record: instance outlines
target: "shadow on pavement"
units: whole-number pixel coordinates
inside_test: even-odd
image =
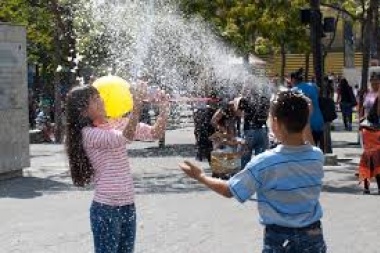
[[[146,174],[140,177],[134,177],[135,190],[136,194],[173,194],[195,192],[199,192],[208,191],[207,188],[191,179],[181,172],[176,173],[166,174],[165,175],[161,174]]]
[[[359,143],[355,142],[343,141],[333,141],[332,146],[332,148],[359,148],[361,147]]]
[[[39,197],[46,194],[53,194],[70,191],[77,191],[81,190],[73,186],[71,182],[67,183],[54,180],[48,178],[30,177],[21,177],[23,178],[18,178],[0,181],[0,198],[10,198],[27,199]]]
[[[357,176],[355,174],[357,170],[357,163],[352,163],[347,161],[341,164],[343,166],[331,167],[325,167],[324,170],[325,173],[328,174],[332,173],[334,179],[324,182],[322,191],[331,193],[344,194],[362,194],[362,185],[359,185],[359,181]],[[326,176],[324,177],[331,178],[330,176]]]
[[[345,184],[344,186],[330,182],[332,183],[324,184],[323,187],[322,191],[325,192],[339,194],[357,194],[361,195],[362,194],[362,190],[358,184],[359,183]]]
[[[196,146],[193,144],[174,144],[172,145],[167,145],[163,148],[156,147],[152,147],[140,149],[130,149],[129,148],[128,153],[130,157],[165,157],[174,156],[191,157],[195,157],[196,155]]]
[[[29,177],[16,178],[0,181],[0,198],[29,199],[40,197],[44,195],[50,195],[68,192],[71,191],[88,191],[93,190],[91,186],[84,188],[74,187],[67,175],[54,175],[49,178]],[[197,183],[193,180],[189,178],[181,172],[162,175],[164,174],[145,174],[134,178],[135,190],[136,194],[172,194],[207,191],[205,187]]]

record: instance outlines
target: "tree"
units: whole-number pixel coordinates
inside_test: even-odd
[[[23,25],[26,27],[27,35],[27,57],[28,63],[35,64],[38,66],[44,66],[43,69],[48,71],[42,71],[43,73],[52,71],[51,61],[53,54],[53,37],[54,25],[50,22],[45,22],[52,19],[51,13],[44,7],[31,1],[19,0],[6,0],[4,1],[0,1],[0,20],[7,22]],[[39,89],[43,88],[39,82],[39,76],[37,76],[35,83]],[[38,74],[41,71],[37,71]]]
[[[209,21],[215,26],[216,30],[224,39],[237,48],[239,53],[244,56],[246,62],[250,53],[273,52],[281,51],[283,57],[282,72],[284,72],[285,64],[285,54],[288,48],[301,49],[308,50],[309,46],[305,28],[301,24],[299,20],[299,7],[304,5],[305,1],[298,0],[294,1],[278,0],[280,1],[258,1],[220,0],[215,1],[195,0],[181,0],[182,8],[187,14],[199,14],[205,19]]]
[[[75,67],[75,60],[76,55],[75,46],[75,36],[73,28],[73,17],[71,12],[71,8],[76,1],[68,0],[50,0],[7,0],[0,2],[0,20],[25,25],[27,32],[27,42],[28,62],[36,64],[38,69],[41,67],[45,86],[41,87],[41,94],[45,94],[47,90],[54,90],[55,111],[56,137],[57,142],[62,141],[61,102],[62,83],[71,84],[75,81],[72,72]],[[59,67],[66,71],[63,76],[56,71]]]
[[[45,54],[52,51],[52,42],[53,26],[45,20],[51,20],[52,17],[50,12],[46,12],[46,9],[41,7],[32,5],[28,1],[20,0],[8,0],[0,2],[0,19],[5,22],[9,22],[26,26],[27,33],[28,51],[28,62],[42,61],[43,57],[41,52],[45,52]]]
[[[370,57],[371,49],[371,40],[372,28],[375,24],[374,20],[373,20],[375,16],[375,11],[378,11],[379,5],[379,4],[378,0],[371,0],[369,4],[369,8],[365,11],[367,12],[366,18],[364,21],[364,28],[363,49],[363,58],[362,73],[362,77],[361,90],[362,90],[360,98],[361,103],[362,105],[363,97],[363,93],[367,90],[368,74],[369,64],[371,56]]]
[[[363,56],[361,80],[361,87],[359,107],[363,105],[363,94],[367,91],[368,75],[369,62],[371,57],[371,44],[375,42],[371,41],[371,36],[375,23],[374,18],[379,10],[379,0],[344,0],[335,0],[333,1],[326,1],[321,5],[333,8],[349,16],[355,22],[360,23],[362,32],[361,36],[360,47],[362,50]]]
[[[76,50],[81,59],[79,69],[81,76],[94,72],[101,73],[106,73],[109,66],[107,59],[109,57],[108,46],[110,42],[110,37],[103,23],[97,22],[92,18],[92,10],[90,0],[79,0],[72,6],[74,15],[73,26],[75,31],[76,41]]]
[[[244,61],[247,62],[250,53],[254,52],[255,40],[256,39],[259,25],[258,21],[264,10],[265,5],[265,1],[250,1],[228,0],[206,1],[208,0],[182,0],[181,5],[186,14],[199,14],[206,20],[211,22],[214,26],[218,34],[235,47],[236,47],[238,52],[244,57]]]
[[[306,33],[306,28],[301,23],[299,16],[299,9],[304,5],[304,1],[266,1],[265,10],[259,21],[259,32],[272,43],[276,52],[280,52],[282,61],[281,66],[281,78],[282,82],[284,79],[286,63],[286,54],[288,50],[295,52],[306,52],[307,56],[310,51],[310,40]]]

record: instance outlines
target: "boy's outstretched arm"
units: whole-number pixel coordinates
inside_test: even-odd
[[[188,176],[198,181],[217,193],[225,197],[230,198],[232,197],[229,187],[226,181],[206,176],[202,170],[202,169],[197,166],[189,161],[184,161],[184,163],[180,163],[179,166]]]

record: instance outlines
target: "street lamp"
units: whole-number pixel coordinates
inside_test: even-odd
[[[301,17],[301,22],[304,24],[309,24],[311,32],[311,38],[313,57],[315,78],[317,86],[321,87],[321,94],[323,97],[327,97],[328,93],[326,85],[323,81],[324,72],[323,51],[322,39],[326,33],[334,32],[335,28],[335,18],[329,17],[323,18],[323,15],[320,10],[320,0],[310,0],[310,8],[305,9],[301,9],[300,15]],[[332,153],[330,127],[330,123],[325,123],[324,140],[324,153]]]
[[[304,24],[310,25],[310,33],[314,59],[314,69],[316,80],[317,85],[322,88],[322,93],[325,97],[326,90],[323,84],[323,79],[324,69],[323,65],[322,38],[325,37],[325,33],[329,33],[334,32],[336,19],[333,17],[327,17],[323,18],[323,15],[318,6],[318,8],[311,6],[311,8],[305,8],[300,10],[301,23]]]

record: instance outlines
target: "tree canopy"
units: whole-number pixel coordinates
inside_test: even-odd
[[[38,62],[51,61],[53,46],[53,33],[55,25],[54,25],[52,13],[44,6],[32,2],[34,1],[16,0],[6,0],[0,2],[0,20],[4,22],[8,22],[26,26],[27,33],[28,53],[28,62]]]
[[[295,51],[308,49],[309,45],[309,40],[306,34],[306,27],[300,23],[299,12],[300,8],[306,5],[306,1],[301,0],[291,1],[280,0],[276,1],[259,1],[219,0],[215,1],[197,0],[182,0],[181,5],[186,14],[197,14],[213,24],[219,34],[238,49],[243,54],[254,53],[263,54],[271,52],[277,52],[281,44],[286,44],[289,50]]]

